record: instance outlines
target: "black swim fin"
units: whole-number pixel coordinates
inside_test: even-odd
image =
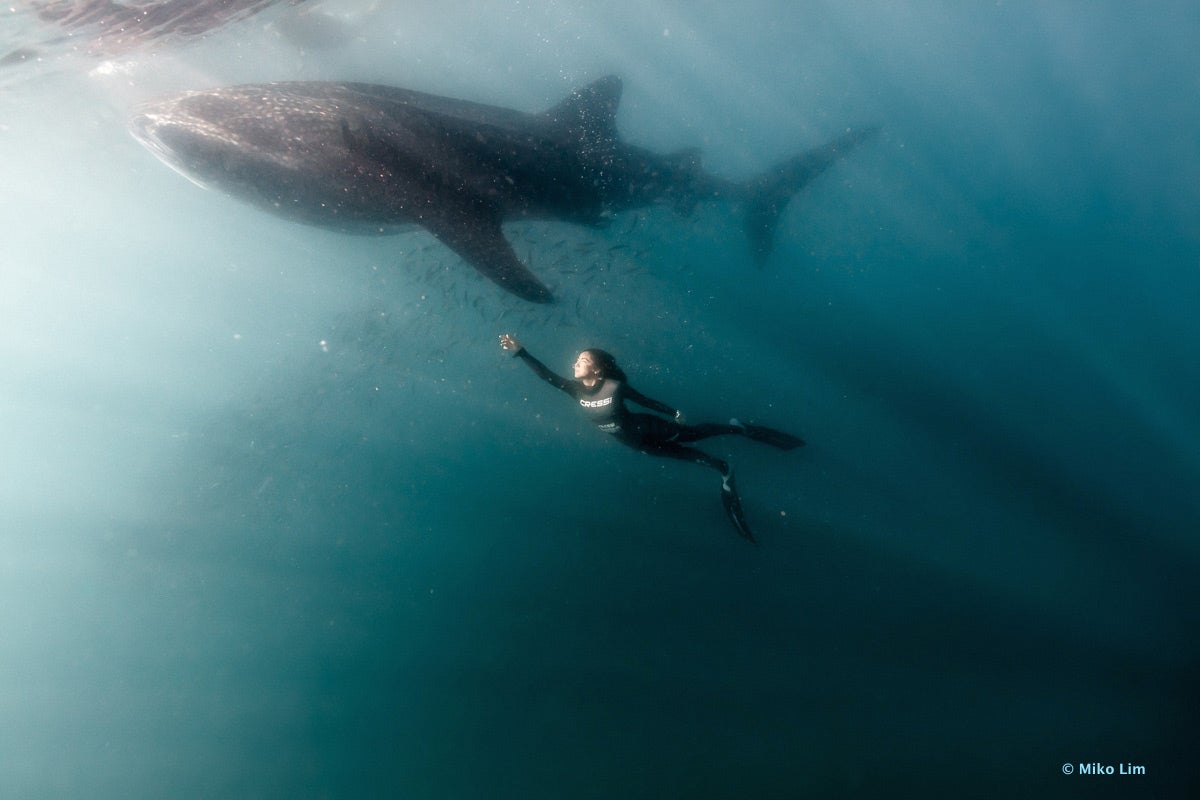
[[[752,543],[757,544],[756,540],[749,528],[744,517],[739,497],[737,493],[731,469],[722,476],[723,480],[722,489],[722,503],[728,517],[741,536]]]
[[[764,443],[782,450],[791,450],[805,445],[805,440],[782,431],[763,426],[741,423],[736,420],[731,420],[731,424],[741,429],[743,435],[753,440]]]

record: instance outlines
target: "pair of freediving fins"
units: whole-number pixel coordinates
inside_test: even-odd
[[[751,439],[785,451],[792,450],[804,445],[804,440],[791,434],[764,426],[741,423],[734,419],[729,422],[740,430],[741,434]],[[722,478],[722,503],[728,517],[740,535],[752,543],[758,544],[745,519],[740,500],[733,477],[731,468]]]

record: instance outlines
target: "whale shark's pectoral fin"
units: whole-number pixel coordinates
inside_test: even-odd
[[[439,197],[418,214],[418,222],[480,272],[506,290],[528,301],[547,304],[553,300],[551,292],[519,261],[502,231],[500,214],[485,202],[468,196],[455,196],[450,199]],[[364,120],[355,131],[345,119],[340,122],[343,141],[348,150],[384,164],[400,174],[424,170],[424,165],[401,146],[394,145],[387,134],[380,135]]]
[[[508,240],[504,237],[499,216],[487,207],[469,203],[427,209],[420,215],[419,224],[427,229],[481,273],[506,290],[528,301],[539,303],[553,302],[552,294],[518,259]]]

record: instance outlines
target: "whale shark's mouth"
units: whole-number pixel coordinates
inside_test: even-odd
[[[177,150],[164,141],[163,132],[175,127],[171,119],[162,115],[148,110],[134,116],[130,121],[129,128],[131,135],[157,158],[173,170],[201,188],[207,189],[212,188],[186,168],[179,157]]]

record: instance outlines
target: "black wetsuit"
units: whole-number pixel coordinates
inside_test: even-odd
[[[676,416],[679,412],[660,402],[647,397],[622,381],[602,378],[591,389],[578,381],[559,376],[522,348],[517,353],[540,378],[576,399],[583,410],[599,429],[613,436],[622,443],[647,454],[684,460],[712,467],[725,475],[730,473],[726,462],[683,444],[714,436],[730,434],[744,434],[744,428],[731,425],[713,424],[687,425],[652,415],[629,412],[624,405],[628,401],[669,416]]]

